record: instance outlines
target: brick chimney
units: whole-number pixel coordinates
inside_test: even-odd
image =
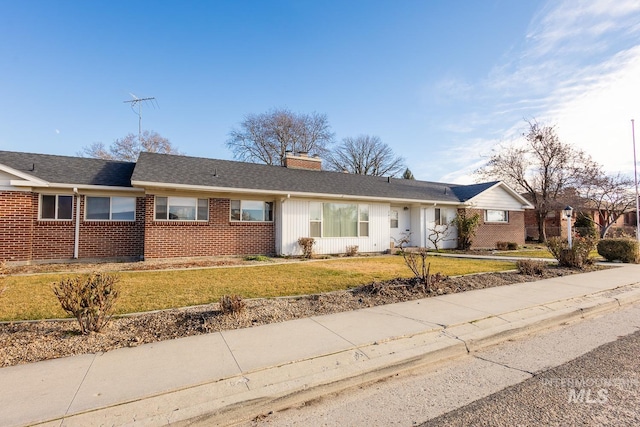
[[[309,157],[307,152],[299,152],[297,156],[291,152],[287,152],[285,159],[285,167],[293,169],[322,170],[322,160],[317,156]]]

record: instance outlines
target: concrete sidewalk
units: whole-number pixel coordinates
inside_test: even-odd
[[[640,297],[640,265],[625,265],[611,269],[539,281],[485,289],[251,328],[178,339],[96,354],[84,355],[0,369],[0,419],[3,426],[41,425],[52,426],[129,425],[224,425],[351,386],[390,375],[394,372],[464,355],[479,348],[521,335],[638,301]]]

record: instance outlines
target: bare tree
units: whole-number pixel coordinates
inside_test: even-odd
[[[354,174],[378,176],[396,176],[400,174],[404,171],[405,167],[403,158],[395,155],[390,147],[386,144],[377,136],[361,135],[355,138],[348,137],[343,139],[342,143],[335,149],[329,158],[328,163],[328,168],[337,171],[345,171]]]
[[[98,142],[85,147],[77,154],[82,157],[88,157],[135,162],[137,160],[139,153],[144,151],[153,153],[176,154],[181,154],[171,143],[168,139],[163,137],[154,131],[144,131],[141,135],[141,139],[138,141],[138,136],[130,133],[123,137],[115,140],[108,149],[102,143]]]
[[[616,175],[603,175],[595,179],[582,189],[584,193],[583,197],[587,199],[589,203],[589,207],[597,211],[596,215],[600,216],[598,223],[601,238],[604,238],[610,229],[622,215],[635,209],[635,195],[632,190],[633,183],[634,181],[630,178],[618,174]]]
[[[256,163],[264,163],[270,165],[284,165],[287,151],[296,152],[305,152],[311,155],[318,155],[322,157],[328,153],[328,148],[333,142],[334,135],[331,131],[326,115],[317,113],[305,114],[297,114],[285,109],[275,109],[263,114],[248,114],[240,124],[240,129],[233,129],[227,142],[227,147],[232,150],[235,159]]]
[[[427,239],[433,244],[436,251],[440,251],[440,244],[448,240],[451,232],[452,222],[445,222],[440,225],[435,225],[431,228],[427,227],[426,230],[428,232]]]
[[[600,167],[584,152],[560,141],[554,126],[542,126],[534,121],[528,121],[529,129],[524,136],[526,144],[507,146],[494,151],[487,164],[475,173],[482,179],[498,179],[505,182],[517,191],[527,194],[535,209],[540,242],[546,241],[546,234],[544,223],[548,213],[562,206],[562,200],[558,198],[568,188],[581,188],[585,182],[592,182],[600,173]]]

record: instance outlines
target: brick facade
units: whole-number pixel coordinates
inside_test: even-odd
[[[522,211],[508,211],[508,223],[484,223],[484,210],[477,210],[471,209],[470,214],[478,213],[480,216],[480,224],[477,229],[476,234],[472,242],[472,249],[480,249],[495,248],[498,241],[509,242],[514,242],[522,246],[525,242],[524,225],[525,213]]]
[[[24,263],[57,260],[72,260],[74,255],[76,213],[76,202],[78,196],[74,196],[72,220],[38,220],[39,194],[32,192],[2,191],[0,195],[0,261]],[[136,198],[136,221],[87,221],[81,218],[78,251],[78,259],[104,258],[141,258],[143,254],[144,234],[144,198]],[[81,196],[81,212],[84,212],[84,203],[85,197]]]
[[[158,258],[261,254],[275,254],[275,230],[273,222],[230,222],[230,199],[209,199],[209,220],[205,222],[185,221],[154,221],[154,195],[147,195],[146,202],[144,244],[144,255],[145,259]]]
[[[8,191],[0,191],[0,261],[4,260],[9,261],[21,261],[30,260],[32,256],[33,229],[35,220],[34,212],[37,213],[37,196],[30,192]]]

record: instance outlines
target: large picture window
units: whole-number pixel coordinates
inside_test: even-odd
[[[86,196],[85,218],[88,220],[101,220],[124,221],[134,221],[135,217],[136,197],[102,197]]]
[[[185,221],[208,221],[208,199],[202,199],[186,197],[155,197],[155,220]]]
[[[71,220],[73,212],[73,196],[69,195],[42,195],[40,202],[40,219],[57,220]]]
[[[504,210],[486,210],[485,213],[485,222],[503,223],[507,223],[508,221],[508,211]]]
[[[327,203],[311,202],[309,206],[310,208],[310,237],[368,237],[369,233],[369,212],[368,205],[363,205],[344,203]]]
[[[273,221],[273,202],[256,201],[248,200],[231,200],[230,205],[230,217],[231,221],[263,222],[269,222]]]

